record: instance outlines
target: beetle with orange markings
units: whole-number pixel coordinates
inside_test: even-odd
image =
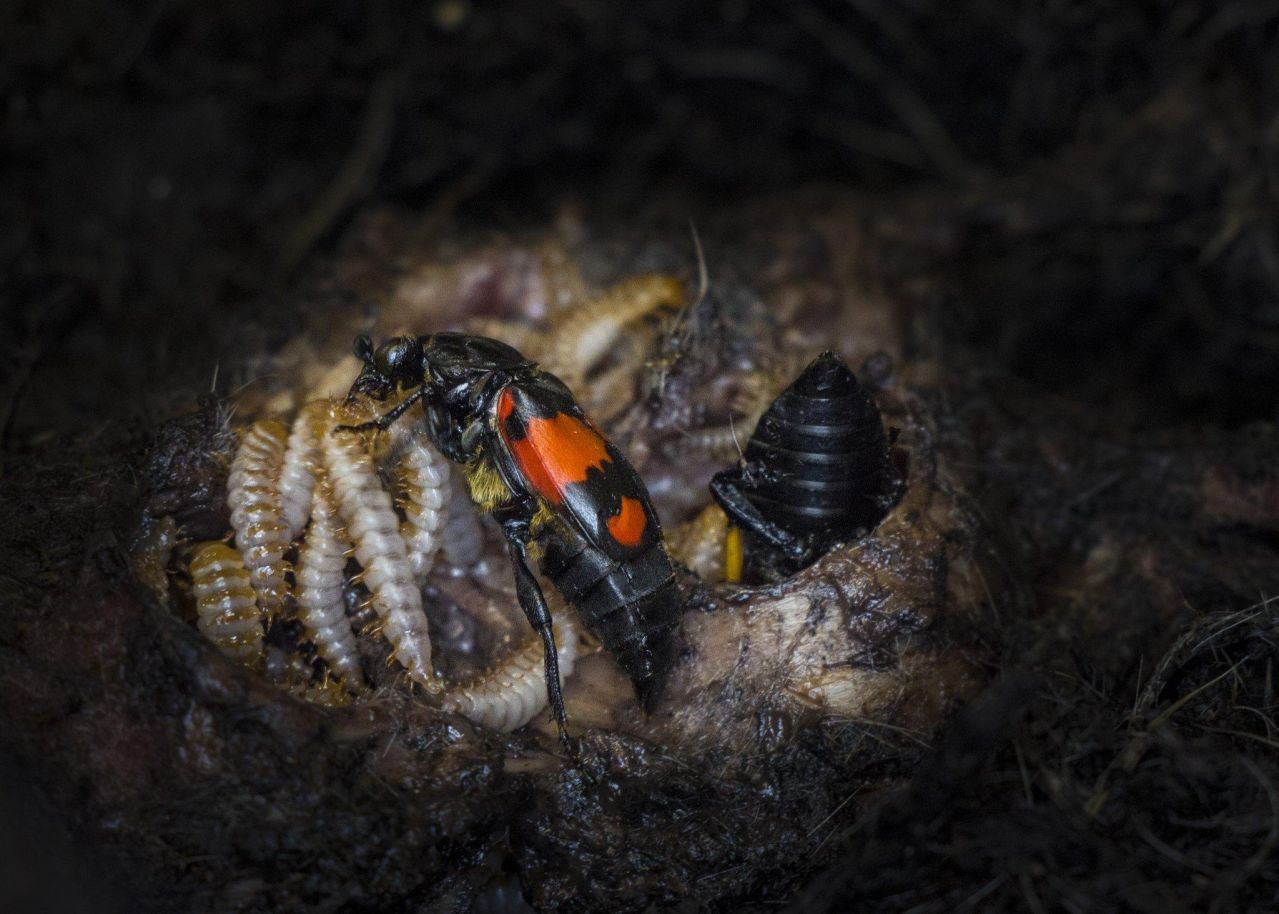
[[[540,548],[540,569],[629,676],[642,706],[650,707],[673,660],[679,604],[673,568],[647,490],[634,468],[583,412],[566,385],[503,342],[483,337],[447,332],[416,337],[394,337],[375,349],[367,335],[356,338],[355,353],[365,364],[349,395],[385,402],[398,394],[404,397],[379,419],[348,428],[360,431],[385,429],[420,402],[429,439],[447,458],[464,466],[473,500],[497,520],[508,544],[520,606],[543,640],[548,696],[563,740],[568,743],[551,617],[539,584],[529,568],[530,546]]]

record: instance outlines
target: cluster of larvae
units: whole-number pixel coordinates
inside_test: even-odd
[[[369,691],[357,638],[380,633],[390,648],[392,662],[442,707],[492,729],[511,730],[526,724],[546,706],[542,644],[532,633],[484,674],[465,682],[447,682],[433,668],[431,639],[422,590],[440,553],[451,566],[475,561],[483,543],[473,506],[450,485],[448,464],[413,422],[401,422],[375,440],[337,427],[368,419],[369,413],[339,400],[314,400],[302,407],[290,430],[274,419],[259,420],[243,432],[228,478],[228,500],[234,537],[231,545],[218,540],[197,545],[189,567],[199,630],[235,662],[260,671],[266,663],[265,633],[272,618],[296,618],[327,671],[321,688],[302,693],[318,700],[352,700]],[[555,625],[561,676],[570,676],[579,644],[575,629],[566,622]],[[369,596],[360,609],[377,617],[375,624],[357,628],[348,612],[347,595],[354,584],[362,584]]]

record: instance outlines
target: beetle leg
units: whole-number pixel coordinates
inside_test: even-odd
[[[414,404],[424,396],[425,387],[418,387],[415,391],[385,414],[376,419],[354,425],[337,425],[333,431],[347,431],[362,432],[372,430],[384,431],[388,428]]]
[[[724,470],[712,477],[709,488],[716,500],[734,524],[745,529],[782,551],[791,558],[797,560],[802,559],[806,551],[804,543],[792,534],[765,518],[748,498],[740,486],[737,470]]]
[[[518,599],[527,619],[543,641],[545,662],[545,676],[548,698],[557,724],[560,741],[571,758],[577,756],[569,740],[558,665],[558,654],[553,631],[551,617],[541,588],[528,565],[526,547],[530,534],[529,526],[536,507],[534,499],[524,499],[495,513],[506,538],[514,571]]]

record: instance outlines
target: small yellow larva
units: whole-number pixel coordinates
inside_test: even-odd
[[[406,519],[401,528],[416,581],[421,584],[426,582],[442,542],[442,535],[447,516],[450,491],[448,462],[415,427],[401,426],[410,430],[400,433],[403,440],[397,476]]]
[[[229,477],[227,498],[236,545],[242,555],[261,608],[268,613],[278,613],[284,605],[287,566],[284,555],[292,538],[283,518],[279,480],[287,434],[283,425],[273,419],[255,422],[245,433],[233,460]]]
[[[692,519],[675,527],[671,532],[668,541],[672,556],[708,583],[717,583],[725,579],[725,542],[728,525],[726,517],[718,505],[711,503]]]
[[[220,541],[204,542],[196,548],[189,567],[196,601],[198,629],[226,655],[244,666],[259,667],[263,658],[263,627],[255,593],[250,581],[250,574],[238,552]]]
[[[318,653],[344,685],[354,691],[363,688],[363,676],[355,636],[345,612],[344,587],[344,570],[350,543],[342,527],[328,482],[321,481],[313,490],[310,508],[310,522],[305,540],[300,547],[296,575],[296,600],[299,617]]]
[[[546,708],[548,702],[544,674],[544,654],[541,639],[535,637],[526,639],[522,645],[490,671],[472,682],[451,687],[442,697],[442,708],[461,714],[479,725],[505,732],[514,730],[528,723],[538,713]],[[574,669],[578,642],[577,632],[571,624],[556,621],[554,628],[560,674],[566,680]]]
[[[426,617],[390,496],[383,490],[372,457],[367,453],[359,434],[344,431],[323,435],[322,450],[340,515],[355,546],[355,554],[363,570],[363,579],[370,592],[372,606],[383,622],[383,634],[391,644],[395,659],[405,668],[411,678],[434,693],[441,687],[431,665],[431,645]]]
[[[279,486],[283,513],[291,538],[297,537],[305,527],[320,458],[320,436],[327,428],[326,419],[330,403],[325,400],[313,400],[304,405],[293,422],[284,454]]]

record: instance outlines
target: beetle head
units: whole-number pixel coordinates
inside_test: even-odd
[[[422,384],[422,346],[416,338],[405,336],[391,338],[374,350],[371,339],[363,334],[355,339],[353,352],[364,364],[364,368],[350,390],[352,394],[363,394],[378,400],[388,398],[398,387],[410,387]]]

